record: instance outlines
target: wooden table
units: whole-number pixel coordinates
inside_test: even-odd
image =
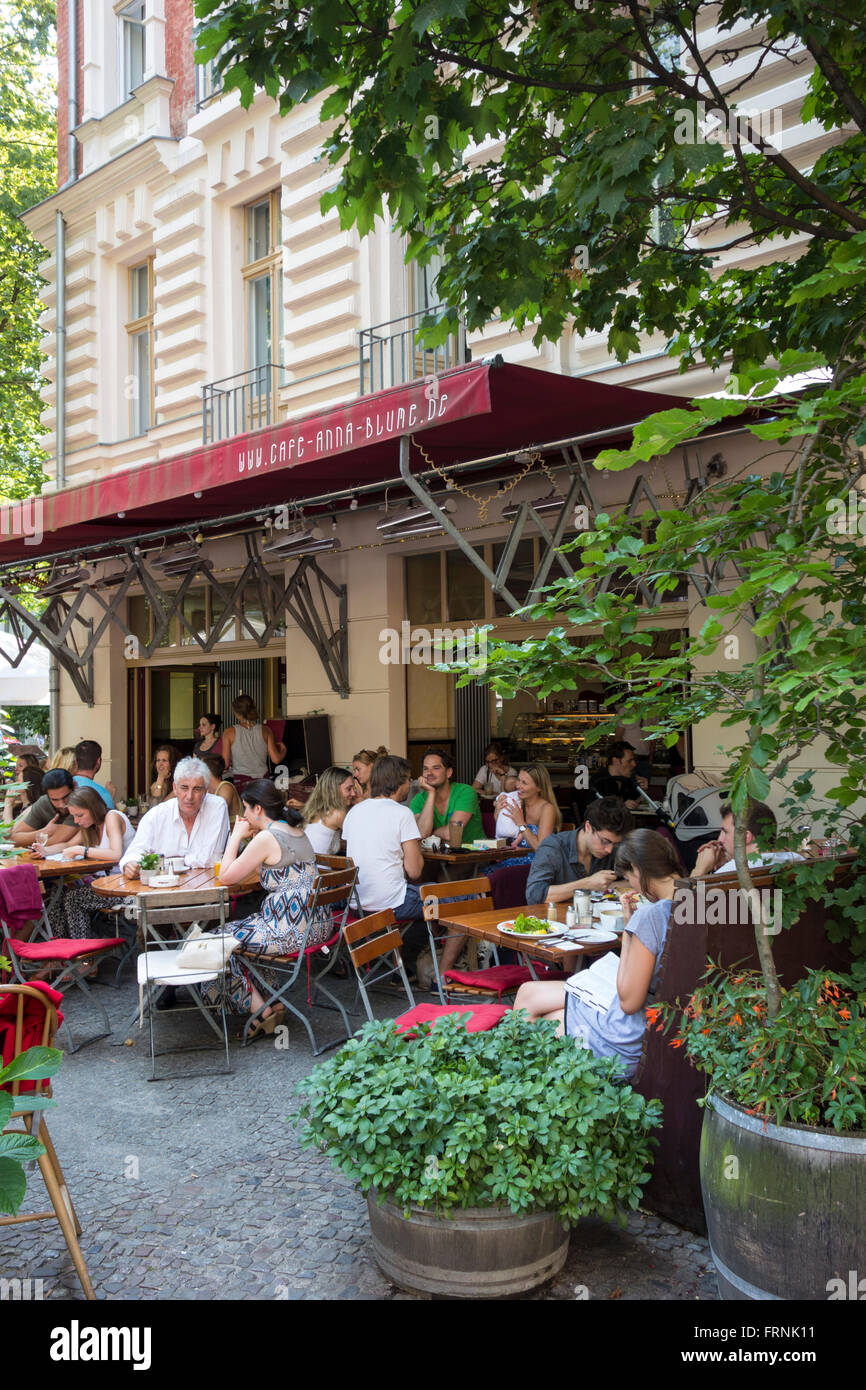
[[[521,913],[544,917],[547,910],[544,904],[527,905],[505,909],[498,909],[461,915],[459,911],[460,903],[443,903],[441,907],[439,923],[472,938],[491,942],[498,947],[512,950],[527,958],[560,968],[565,955],[596,956],[618,947],[620,941],[588,944],[569,943],[569,949],[564,950],[554,946],[547,946],[535,941],[520,941],[499,932],[497,924],[503,921],[513,920]]]
[[[229,886],[224,884],[215,876],[213,866],[197,869],[191,869],[178,876],[177,889],[187,891],[204,891],[222,887],[234,895],[241,895],[256,890],[260,885],[258,872],[248,875],[241,883]],[[126,877],[120,872],[94,880],[92,887],[98,897],[112,898],[145,895],[151,892],[170,892],[174,889],[148,884],[144,886],[139,879]]]
[[[512,859],[523,857],[532,852],[526,848],[474,849],[438,851],[427,850],[422,847],[422,855],[425,863],[442,865],[443,876],[447,879],[477,876],[477,869],[479,865],[508,863]],[[466,873],[461,873],[458,869],[465,869]],[[451,871],[458,868],[457,874]]]
[[[58,878],[71,874],[97,873],[100,866],[92,860],[86,860],[79,858],[62,861],[49,861],[33,855],[28,851],[23,851],[19,857],[14,862],[31,864],[36,870],[40,880]]]

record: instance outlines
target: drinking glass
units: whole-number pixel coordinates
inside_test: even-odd
[[[449,823],[450,846],[455,849],[460,848],[462,844],[463,828],[463,823],[452,819]]]

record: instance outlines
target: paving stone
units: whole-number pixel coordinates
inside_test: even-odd
[[[300,1149],[296,1130],[286,1120],[295,1084],[315,1066],[305,1037],[293,1035],[291,1048],[277,1055],[265,1048],[232,1048],[233,1075],[185,1078],[150,1086],[148,1046],[120,1050],[105,1039],[65,1059],[55,1081],[51,1131],[83,1227],[82,1246],[100,1300],[186,1299],[409,1301],[414,1297],[389,1285],[371,1257],[365,1200],[320,1153]],[[630,1213],[624,1230],[594,1218],[578,1223],[563,1272],[549,1286],[530,1295],[533,1300],[575,1300],[575,1286],[587,1287],[591,1299],[606,1299],[619,1288],[622,1299],[716,1299],[716,1282],[705,1241],[645,1212]],[[81,1293],[68,1252],[49,1223],[6,1228],[3,1234],[3,1269],[20,1269],[44,1280],[46,1300],[79,1301]],[[99,991],[116,1027],[124,1023],[137,1005],[137,986],[128,980],[120,990]],[[44,1188],[34,1168],[22,1211],[45,1209]],[[322,1041],[339,1037],[338,1018],[321,1011],[315,1022]],[[176,1019],[177,1039],[199,1040],[194,1021]],[[140,1178],[126,1179],[123,1170],[130,1154],[138,1159]],[[73,1024],[82,1004],[74,995],[69,1002]]]

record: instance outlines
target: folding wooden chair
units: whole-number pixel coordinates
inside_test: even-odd
[[[15,1081],[4,1087],[16,1100],[10,1119],[21,1118],[27,1131],[44,1146],[45,1152],[36,1160],[54,1210],[21,1215],[0,1215],[0,1227],[42,1220],[56,1220],[61,1229],[87,1300],[95,1300],[95,1295],[78,1239],[82,1229],[74,1209],[57,1155],[49,1134],[43,1111],[29,1102],[52,1096],[50,1080]],[[4,1027],[13,1031],[13,1049],[3,1048],[4,1063],[8,1063],[32,1046],[52,1046],[59,1022],[56,1007],[42,990],[25,984],[6,986],[0,993],[0,1001],[17,1000],[13,1019],[6,1015]]]
[[[354,862],[350,857],[343,856],[316,854],[316,866],[331,871],[347,871],[355,868]],[[364,915],[357,889],[357,870],[355,884],[348,900],[348,913],[355,917],[359,918]]]
[[[123,938],[84,938],[54,937],[48,917],[43,910],[39,931],[45,939],[24,941],[14,937],[5,918],[0,917],[3,942],[3,952],[10,961],[15,978],[22,986],[34,977],[38,978],[53,966],[59,972],[53,977],[52,986],[65,993],[73,988],[78,987],[101,1013],[104,1021],[104,1030],[76,1045],[69,1018],[63,1020],[69,1036],[71,1053],[110,1034],[112,1030],[108,1015],[103,1005],[91,992],[86,978],[95,963],[107,954],[125,946]]]
[[[429,937],[435,978],[441,1005],[445,1006],[448,1001],[439,966],[436,949],[437,944],[441,944],[456,933],[445,930],[436,935],[434,928],[439,919],[441,901],[461,898],[457,910],[460,915],[492,910],[493,902],[490,893],[490,881],[486,876],[473,879],[441,882],[422,885],[419,890]]]
[[[315,1056],[348,1040],[352,1032],[344,1006],[322,982],[333,966],[349,913],[348,904],[357,882],[357,870],[353,864],[350,868],[319,874],[307,908],[308,922],[300,950],[283,956],[241,951],[237,952],[263,999],[262,1006],[248,1017],[242,1039],[247,1043],[252,1025],[262,1016],[264,1009],[272,1005],[281,1005],[301,1022],[306,1030]],[[316,994],[324,996],[341,1015],[346,1029],[346,1036],[318,1047],[310,1019],[289,999],[306,964],[307,1012],[311,1014]],[[309,940],[320,908],[331,914],[333,929],[326,940],[310,945]],[[317,957],[326,961],[317,975],[312,972],[312,960]]]
[[[386,956],[393,957],[393,965],[376,979],[399,974],[411,1008],[393,1021],[398,1031],[409,1031],[420,1023],[431,1022],[447,1014],[469,1014],[468,1031],[485,1031],[495,1026],[508,1011],[506,1007],[498,1005],[416,1005],[403,964],[401,952],[402,941],[393,911],[388,909],[346,925],[345,937],[369,1022],[375,1021],[366,988],[363,969],[375,961],[383,961]]]
[[[172,1051],[210,1050],[201,1045],[168,1049],[161,1053],[155,1052],[154,1017],[158,1000],[168,987],[189,989],[191,997],[190,1007],[172,1012],[199,1011],[225,1048],[225,1071],[230,1073],[230,1066],[224,983],[224,970],[202,972],[178,970],[174,962],[180,946],[175,931],[180,928],[180,937],[185,937],[196,923],[217,922],[219,934],[225,934],[228,913],[229,895],[225,887],[201,890],[170,890],[140,894],[138,898],[138,914],[143,950],[137,962],[138,983],[143,992],[142,1008],[147,1010],[150,1040],[152,1072],[150,1080],[179,1079],[211,1073],[187,1073],[156,1077],[156,1057]],[[200,993],[200,985],[221,981],[218,1003],[210,1006]],[[221,1030],[213,1016],[214,1007],[219,1011]]]

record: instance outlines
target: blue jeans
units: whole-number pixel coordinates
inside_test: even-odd
[[[418,887],[412,884],[407,884],[403,903],[393,909],[394,915],[401,930],[403,944],[401,953],[408,970],[413,970],[419,954],[429,945],[427,929],[424,921],[422,904]]]

